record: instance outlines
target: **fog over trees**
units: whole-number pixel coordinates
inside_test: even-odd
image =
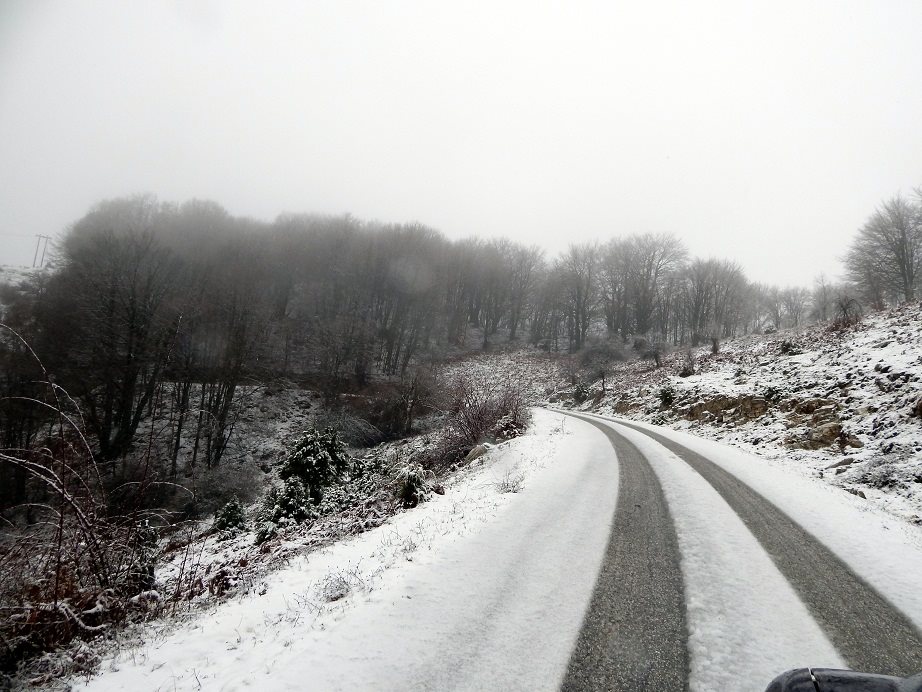
[[[174,480],[198,467],[209,469],[221,463],[234,430],[242,386],[283,377],[309,384],[329,396],[362,390],[377,381],[412,381],[417,367],[472,350],[523,347],[564,354],[584,353],[583,361],[604,374],[605,363],[627,351],[652,358],[674,348],[707,344],[717,351],[722,338],[851,317],[859,311],[916,299],[922,274],[922,192],[910,199],[894,196],[873,212],[844,254],[848,283],[837,284],[820,275],[811,287],[781,287],[752,283],[732,258],[693,258],[678,238],[667,234],[615,234],[603,242],[575,243],[557,257],[505,239],[450,240],[423,224],[382,224],[349,217],[284,214],[270,224],[232,216],[216,203],[197,200],[174,204],[143,195],[100,202],[67,230],[52,270],[36,275],[24,290],[10,292],[5,301],[0,421],[5,449],[32,449],[55,415],[32,401],[49,401],[49,381],[60,404],[78,419],[99,459],[113,461],[131,457],[145,436],[157,438],[157,477]],[[6,465],[0,468],[0,503],[6,508],[28,499],[24,470]],[[138,468],[124,462],[106,466],[112,488],[131,480]]]
[[[30,545],[44,546],[34,559],[60,577],[62,556],[75,555],[97,588],[144,589],[151,575],[149,523],[200,518],[251,494],[264,484],[252,454],[233,445],[239,423],[253,397],[276,388],[317,393],[323,411],[358,425],[357,446],[410,436],[419,418],[432,411],[467,422],[465,435],[446,438],[417,457],[420,470],[459,462],[487,430],[500,425],[520,430],[521,393],[508,383],[498,395],[485,396],[469,383],[440,381],[439,364],[476,352],[526,350],[560,361],[560,370],[578,390],[600,379],[603,393],[614,361],[641,357],[658,369],[669,351],[704,346],[718,354],[723,339],[828,321],[837,329],[854,323],[863,311],[916,300],[922,278],[922,191],[911,199],[895,196],[876,208],[843,253],[847,282],[837,283],[820,274],[810,286],[781,287],[751,282],[733,258],[693,257],[678,237],[667,234],[615,234],[605,240],[573,243],[558,256],[502,238],[452,240],[421,223],[385,224],[344,216],[284,214],[269,223],[234,217],[215,202],[192,200],[177,205],[144,195],[102,201],[69,227],[49,268],[32,272],[24,283],[3,289],[0,346],[0,514],[21,532],[22,564],[30,562]],[[9,581],[3,593],[21,594],[26,587]],[[46,588],[48,598],[58,599],[60,579]],[[333,429],[318,437],[339,445]],[[15,661],[24,653],[17,649],[3,660]]]
[[[912,301],[916,299],[922,277],[922,188],[916,188],[913,201],[897,195],[885,201],[878,207],[859,231],[846,256],[846,265],[848,277],[860,291],[860,295],[868,305],[878,309],[898,301]]]
[[[31,285],[8,301],[3,320],[18,334],[5,335],[2,425],[5,447],[27,449],[35,442],[46,416],[15,397],[42,398],[38,363],[26,350],[25,342],[38,354],[52,381],[74,401],[101,459],[118,459],[134,447],[144,417],[163,418],[170,478],[189,467],[219,465],[234,427],[234,403],[242,383],[282,376],[307,379],[329,394],[363,389],[376,378],[402,378],[416,366],[464,351],[514,345],[574,354],[600,341],[665,349],[713,343],[736,335],[835,319],[840,313],[915,300],[922,274],[922,191],[910,199],[897,196],[882,203],[856,235],[844,257],[849,283],[837,285],[820,275],[812,287],[780,287],[751,283],[732,258],[693,258],[678,238],[667,234],[616,234],[605,242],[575,243],[558,257],[547,257],[541,249],[501,239],[452,241],[422,224],[382,224],[349,217],[282,214],[271,224],[233,217],[214,202],[194,200],[177,205],[143,195],[101,202],[72,225],[61,244],[53,271],[36,276]],[[3,484],[4,505],[24,499],[23,478]],[[180,459],[180,440],[190,435],[194,441],[189,457]]]

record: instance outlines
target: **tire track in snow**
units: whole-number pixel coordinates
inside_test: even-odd
[[[685,598],[676,532],[663,491],[649,463],[635,447],[610,427],[588,417],[574,416],[595,426],[607,436],[616,453],[619,467],[619,486],[614,520],[605,556],[588,609],[561,688],[565,690],[610,690],[614,692],[628,692],[645,690],[684,691],[688,689],[689,666]]]
[[[621,426],[612,426],[644,454],[659,479],[675,522],[681,555],[681,565],[685,587],[690,659],[690,689],[696,692],[731,690],[735,692],[764,692],[766,685],[782,671],[809,666],[844,669],[845,662],[810,614],[802,600],[737,514],[699,473],[651,438]]]
[[[913,675],[922,669],[922,635],[905,615],[856,574],[828,548],[755,490],[707,458],[656,432],[622,421],[616,423],[647,435],[681,458],[707,480],[739,516],[801,597],[812,615],[841,654],[853,669],[903,676]]]

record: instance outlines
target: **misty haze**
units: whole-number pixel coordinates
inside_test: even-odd
[[[922,5],[914,2],[697,3],[151,2],[4,0],[0,16],[0,689],[431,690],[922,691]]]

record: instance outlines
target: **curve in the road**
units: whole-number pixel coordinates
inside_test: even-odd
[[[685,599],[678,544],[673,521],[659,481],[646,459],[634,446],[610,427],[588,417],[576,416],[602,430],[613,446],[619,462],[619,490],[612,529],[599,577],[561,688],[565,690],[610,690],[616,692],[651,690],[674,692],[688,690],[689,669]]]
[[[902,676],[912,675],[922,670],[922,633],[892,604],[860,577],[827,547],[764,497],[723,468],[696,452],[659,433],[620,420],[616,422],[651,437],[687,463],[708,481],[738,515],[770,556],[780,571],[796,590],[836,648],[853,669]]]

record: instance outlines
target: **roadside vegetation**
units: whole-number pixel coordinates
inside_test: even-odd
[[[42,657],[67,644],[70,670],[92,667],[92,656],[71,644],[106,635],[123,624],[174,612],[204,595],[223,597],[290,553],[381,524],[390,515],[441,492],[453,472],[475,461],[488,446],[523,434],[530,404],[546,401],[664,420],[670,416],[721,425],[768,410],[804,417],[787,433],[804,451],[832,447],[861,458],[833,474],[872,488],[905,487],[905,454],[918,453],[915,439],[870,444],[901,421],[867,411],[860,426],[845,415],[856,408],[857,379],[823,392],[826,382],[803,387],[825,402],[808,411],[805,394],[791,391],[790,371],[766,381],[754,377],[740,343],[776,344],[778,363],[818,352],[809,335],[822,334],[844,352],[853,350],[875,311],[901,306],[900,319],[917,326],[922,260],[922,195],[892,198],[874,212],[846,252],[846,282],[818,277],[810,288],[767,286],[751,282],[731,259],[694,258],[673,235],[636,234],[573,246],[556,258],[505,240],[450,240],[421,224],[383,225],[350,218],[284,214],[270,224],[232,217],[215,203],[194,200],[177,206],[145,195],[102,202],[70,227],[47,270],[15,273],[0,288],[0,512],[4,528],[0,541],[0,674],[32,671],[40,681],[60,674],[60,659]],[[887,357],[860,384],[900,398],[900,415],[922,417],[918,363]],[[760,383],[746,403],[726,393],[728,405],[698,402],[703,377],[735,361],[737,379]],[[201,559],[203,540],[225,541],[238,555],[216,568]],[[899,328],[891,338],[874,326],[876,343],[902,343]],[[511,475],[498,483],[505,493],[519,492],[519,481]]]

